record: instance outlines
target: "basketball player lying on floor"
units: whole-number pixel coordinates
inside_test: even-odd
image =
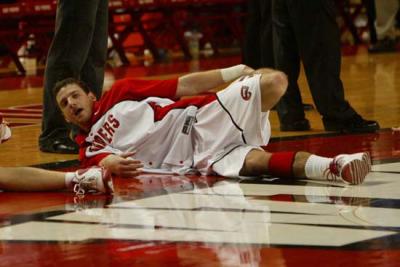
[[[285,92],[287,85],[286,75],[281,72],[269,69],[254,70],[244,65],[237,65],[229,68],[199,72],[185,75],[176,79],[164,80],[145,80],[125,79],[117,81],[109,91],[98,101],[86,86],[79,81],[69,78],[58,83],[53,90],[56,100],[66,120],[80,127],[81,131],[75,139],[80,147],[80,160],[85,167],[99,166],[120,177],[133,177],[148,169],[162,169],[181,174],[196,171],[204,175],[216,174],[227,177],[254,176],[266,174],[284,178],[304,178],[326,180],[334,182],[340,181],[350,184],[361,184],[372,167],[369,153],[343,154],[330,159],[305,152],[283,152],[271,153],[263,150],[260,146],[267,144],[271,133],[268,118],[268,112],[278,101]],[[75,187],[84,192],[90,190],[104,191],[107,187],[102,182],[104,178],[98,177],[95,182],[86,182],[86,175],[65,184],[76,183]],[[61,182],[56,185],[53,179],[43,178],[43,190],[62,189]],[[215,94],[198,95],[227,82],[232,82],[227,88]],[[98,171],[98,175],[106,173]]]

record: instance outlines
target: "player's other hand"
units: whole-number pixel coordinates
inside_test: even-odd
[[[100,165],[106,168],[110,171],[116,176],[125,178],[134,177],[142,173],[143,172],[137,169],[144,167],[140,160],[132,158],[136,152],[130,152],[128,153],[124,153],[120,155],[115,155],[113,154],[106,157],[100,162]]]

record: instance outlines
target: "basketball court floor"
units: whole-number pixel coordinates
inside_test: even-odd
[[[235,180],[218,177],[209,177],[144,174],[132,179],[114,179],[114,195],[90,195],[80,198],[69,192],[52,192],[30,193],[0,192],[0,266],[97,266],[293,266],[297,267],[308,266],[400,266],[400,132],[393,132],[390,128],[400,124],[400,54],[371,55],[362,50],[355,55],[343,58],[342,76],[348,101],[365,117],[378,120],[383,130],[373,134],[341,134],[324,131],[318,114],[314,109],[306,112],[312,126],[312,131],[285,133],[279,131],[279,125],[275,111],[271,112],[272,140],[266,148],[271,151],[305,150],[325,156],[369,150],[373,160],[373,169],[362,185],[356,186],[299,180],[283,180],[276,177],[259,177]],[[68,170],[78,167],[76,156],[39,153],[37,142],[40,129],[42,86],[42,76],[17,77],[4,75],[0,80],[0,110],[11,123],[14,137],[0,147],[0,166],[37,166],[51,169]],[[106,88],[116,79],[131,76],[149,79],[170,77],[191,71],[224,67],[239,63],[241,57],[234,56],[189,62],[179,62],[149,67],[126,67],[107,71]],[[300,83],[305,103],[312,103],[303,74]]]

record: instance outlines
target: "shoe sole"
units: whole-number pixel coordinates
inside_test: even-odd
[[[367,175],[371,170],[371,158],[369,153],[363,153],[362,158],[360,159],[355,159],[351,161],[345,166],[344,166],[342,170],[341,175],[343,181],[348,184],[355,185],[363,183],[364,180]]]

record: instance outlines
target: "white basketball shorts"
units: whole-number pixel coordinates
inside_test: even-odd
[[[194,126],[194,167],[203,174],[209,174],[216,173],[223,176],[230,177],[238,177],[245,158],[248,152],[253,149],[261,149],[260,146],[268,143],[271,131],[268,116],[269,112],[262,112],[261,108],[260,75],[242,77],[235,81],[225,89],[217,93],[217,101],[214,101],[199,109],[196,118],[196,122]]]

